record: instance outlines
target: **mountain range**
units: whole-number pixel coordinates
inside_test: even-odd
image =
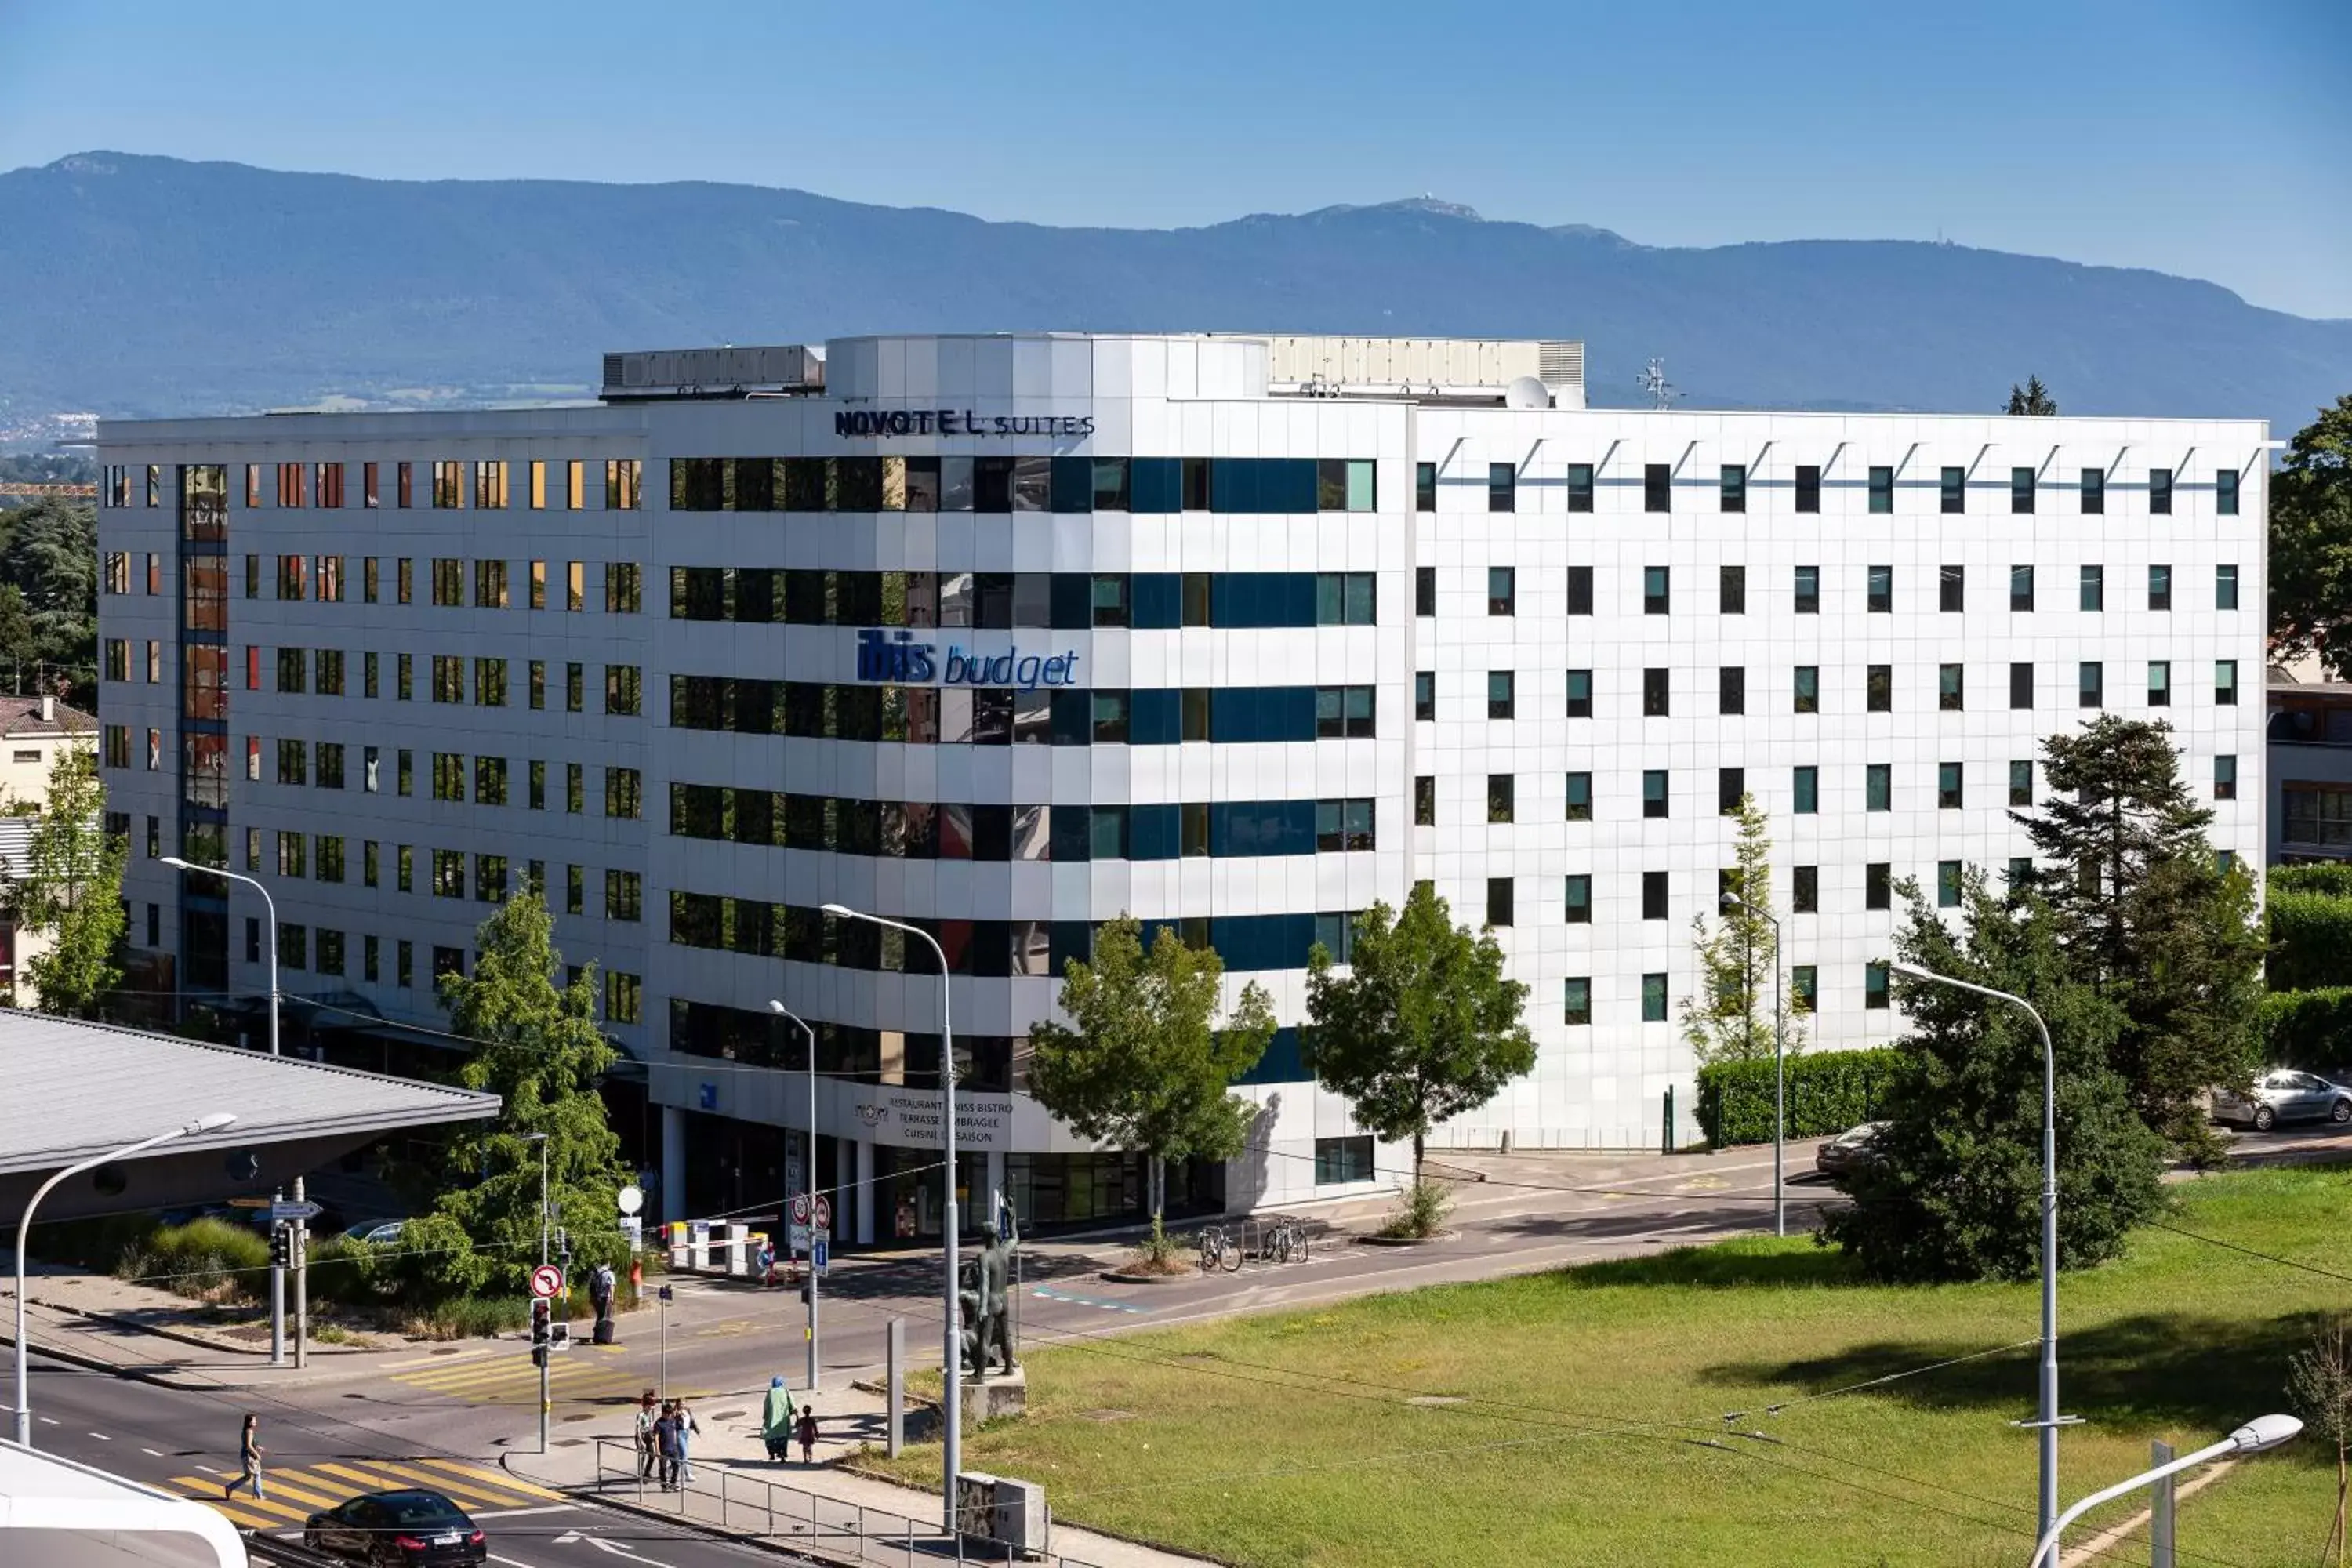
[[[1978,410],[2000,407],[2011,384],[2038,374],[2070,414],[2267,416],[2283,436],[2352,385],[2352,321],[2315,321],[2255,307],[2211,282],[1940,243],[1816,240],[1661,248],[1589,226],[1488,221],[1465,207],[1425,198],[1161,230],[1055,227],[841,201],[797,190],[700,183],[625,184],[548,181],[385,181],[93,151],[0,175],[0,414],[185,415],[294,405],[439,405],[591,395],[604,350],[814,340],[856,331],[1040,330],[1245,331],[1584,339],[1592,403],[1639,405],[1636,374],[1656,356],[1689,406]]]

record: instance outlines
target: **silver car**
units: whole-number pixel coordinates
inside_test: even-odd
[[[2242,1097],[2225,1089],[2214,1092],[2211,1116],[2220,1122],[2248,1125],[2264,1132],[2284,1121],[2326,1120],[2338,1124],[2352,1123],[2352,1091],[2319,1076],[2296,1069],[2272,1069],[2257,1076],[2249,1093]]]

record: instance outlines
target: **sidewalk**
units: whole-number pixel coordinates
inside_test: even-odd
[[[845,1386],[823,1389],[813,1397],[822,1430],[814,1466],[770,1460],[761,1432],[761,1398],[730,1395],[692,1407],[701,1430],[689,1447],[691,1479],[681,1490],[667,1491],[637,1473],[632,1415],[601,1419],[588,1434],[558,1438],[546,1456],[510,1454],[501,1462],[517,1476],[601,1501],[851,1563],[917,1568],[956,1550],[941,1530],[939,1494],[856,1473],[844,1466],[870,1445],[878,1451],[886,1436],[883,1395]],[[1055,1522],[1043,1563],[1062,1568],[1199,1568],[1203,1560]]]

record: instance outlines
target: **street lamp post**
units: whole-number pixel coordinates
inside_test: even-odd
[[[196,866],[180,857],[160,857],[160,864],[184,871],[208,874],[245,884],[257,891],[264,900],[269,926],[266,946],[268,954],[269,1029],[269,1049],[272,1056],[280,1055],[277,923],[274,900],[264,884],[252,877],[220,868]]]
[[[1915,964],[1897,961],[1889,963],[1891,972],[1915,981],[1942,984],[2011,1005],[2030,1016],[2040,1037],[2044,1054],[2045,1083],[2042,1142],[2042,1324],[2038,1418],[2032,1423],[2039,1438],[2039,1526],[2045,1537],[2057,1527],[2057,1437],[2062,1420],[2058,1412],[2057,1326],[2057,1209],[2054,1051],[2045,1022],[2036,1009],[2021,996],[1936,973]]]
[[[818,1387],[820,1364],[819,1343],[818,1274],[815,1253],[817,1186],[816,1167],[817,1113],[816,1107],[816,1037],[811,1025],[773,998],[768,1003],[772,1012],[797,1024],[806,1037],[809,1131],[805,1152],[804,1190],[808,1205],[809,1263],[806,1278],[807,1332],[806,1384],[812,1393]],[[788,1245],[790,1233],[789,1214],[785,1218]]]
[[[16,1229],[16,1245],[15,1339],[15,1435],[17,1445],[31,1447],[31,1413],[29,1408],[26,1312],[26,1249],[28,1231],[38,1205],[50,1191],[68,1178],[118,1160],[124,1159],[175,1139],[215,1131],[236,1121],[235,1113],[214,1112],[187,1124],[69,1165],[55,1173],[40,1184],[26,1205]]]
[[[951,1534],[958,1530],[956,1490],[961,1458],[959,1249],[954,1061],[950,1008],[950,981],[944,952],[930,933],[913,925],[856,910],[837,903],[825,903],[823,911],[839,918],[860,920],[919,938],[935,953],[941,981],[940,1013],[942,1040],[940,1076],[944,1100],[942,1124],[945,1168],[943,1314],[943,1400],[944,1404],[943,1529]]]
[[[2171,1460],[2079,1500],[2044,1530],[2028,1568],[2041,1568],[2046,1561],[2054,1566],[2058,1557],[2058,1541],[2063,1530],[2086,1511],[2164,1478],[2224,1456],[2249,1455],[2284,1444],[2301,1432],[2304,1423],[2291,1415],[2275,1414],[2255,1418],[2238,1428],[2222,1440]]]
[[[1775,1036],[1775,1110],[1773,1213],[1776,1237],[1786,1237],[1783,1171],[1785,1131],[1785,1052],[1787,1020],[1782,987],[1781,963],[1782,952],[1780,922],[1771,913],[1727,892],[1722,895],[1721,905],[1726,910],[1737,907],[1767,921],[1774,930]]]

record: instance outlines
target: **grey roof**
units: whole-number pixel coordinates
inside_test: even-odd
[[[131,1029],[0,1008],[0,1174],[53,1169],[189,1122],[215,1110],[236,1113],[235,1125],[174,1143],[174,1149],[241,1148],[280,1141],[480,1119],[497,1114],[499,1097]]]

